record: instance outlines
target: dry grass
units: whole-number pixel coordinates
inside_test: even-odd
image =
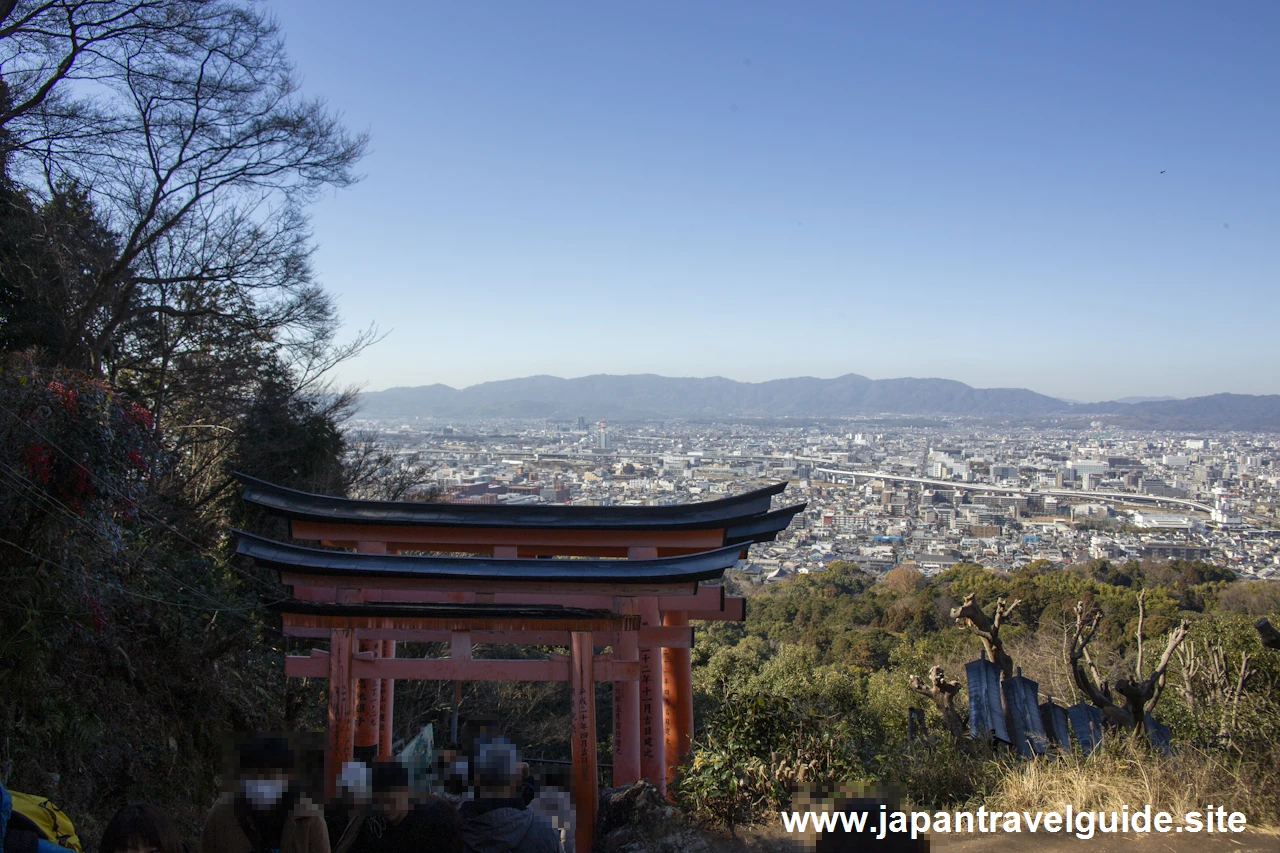
[[[1126,804],[1131,810],[1150,804],[1153,810],[1179,815],[1204,808],[1208,803],[1245,814],[1251,827],[1280,829],[1280,757],[1273,752],[1248,761],[1184,746],[1171,756],[1153,755],[1145,746],[1126,739],[1115,738],[1087,759],[1077,755],[1012,763],[983,801],[989,808],[1014,811],[1060,809],[1069,804],[1076,810],[1119,811]]]

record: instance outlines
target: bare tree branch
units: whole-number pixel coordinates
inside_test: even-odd
[[[952,608],[950,612],[951,618],[981,639],[990,659],[1000,666],[1003,678],[1013,678],[1014,665],[1012,659],[1005,651],[999,635],[999,628],[1021,602],[1020,598],[1006,604],[1004,597],[997,599],[992,616],[988,617],[976,603],[975,593],[968,593],[960,607]]]
[[[953,703],[961,685],[958,681],[946,679],[942,666],[935,666],[930,669],[927,682],[915,675],[909,676],[909,684],[914,691],[931,699],[938,710],[949,733],[958,741],[964,739],[964,726]]]
[[[1157,704],[1165,684],[1168,665],[1175,652],[1187,635],[1189,624],[1185,619],[1169,636],[1166,648],[1155,670],[1146,678],[1118,679],[1110,686],[1088,656],[1087,647],[1096,632],[1102,615],[1096,612],[1086,628],[1084,601],[1076,604],[1076,628],[1067,659],[1075,684],[1090,702],[1101,710],[1108,725],[1142,733],[1145,726],[1145,717]],[[1081,659],[1088,661],[1093,679],[1087,677],[1080,664]],[[1117,705],[1112,698],[1112,690],[1124,699],[1123,704]],[[1142,614],[1142,600],[1140,595],[1139,608]]]
[[[1145,615],[1145,600],[1146,590],[1145,588],[1139,592],[1137,598],[1138,614],[1137,637],[1137,654],[1135,666],[1135,676],[1141,679],[1143,660],[1144,621]]]

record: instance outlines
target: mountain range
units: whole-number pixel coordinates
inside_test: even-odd
[[[459,389],[440,384],[392,388],[360,395],[360,416],[384,419],[424,417],[456,418],[485,417],[622,419],[653,418],[713,418],[844,417],[866,415],[956,416],[1018,420],[1100,419],[1109,424],[1150,429],[1280,431],[1280,395],[1219,394],[1185,399],[1151,399],[1135,402],[1074,403],[1020,388],[975,388],[957,381],[932,378],[906,378],[875,380],[853,373],[830,379],[802,377],[751,383],[721,378],[671,378],[651,374],[619,375],[601,374],[570,379],[542,375],[483,383]]]

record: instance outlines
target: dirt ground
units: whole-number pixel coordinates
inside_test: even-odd
[[[1280,853],[1280,835],[1261,832],[1247,832],[1239,834],[1141,834],[1096,835],[1087,840],[1046,833],[964,835],[960,836],[932,836],[928,850],[932,853],[1021,853],[1027,851],[1050,853]],[[707,838],[712,853],[747,851],[751,853],[799,853],[808,847],[802,839],[790,836],[778,827],[751,827],[733,833],[717,833]],[[873,853],[875,847],[867,845],[856,849]]]
[[[933,841],[930,853],[1014,853],[1025,850],[1048,851],[1055,853],[1280,853],[1280,835],[1246,832],[1238,834],[1161,834],[1097,835],[1087,840],[1042,833],[1023,836],[1001,834],[982,836],[969,836]]]

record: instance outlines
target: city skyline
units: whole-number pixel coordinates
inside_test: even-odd
[[[801,12],[762,4],[642,7],[397,5],[378,16],[350,16],[334,3],[272,2],[306,85],[373,138],[364,182],[314,207],[317,279],[333,293],[351,331],[374,323],[391,335],[338,370],[338,379],[376,389],[441,382],[456,387],[517,376],[649,373],[756,381],[795,376],[942,377],[978,387],[1019,387],[1067,399],[1280,393],[1272,318],[1279,316],[1280,222],[1280,118],[1266,106],[1280,79],[1267,36],[1280,28],[1280,7],[1256,2],[1218,9],[1188,3],[1046,7],[814,4]]]
[[[1231,567],[1238,577],[1276,578],[1280,569],[1274,434],[1062,428],[1055,426],[895,421],[835,422],[636,420],[622,423],[568,418],[389,419],[376,416],[358,418],[359,428],[376,436],[406,481],[451,503],[500,505],[667,506],[728,496],[785,482],[785,494],[774,497],[774,509],[806,504],[774,540],[754,547],[738,578],[746,584],[783,582],[849,562],[877,576],[904,564],[932,576],[966,562],[1001,572],[1037,565],[1044,572],[1098,560],[1204,560]]]

